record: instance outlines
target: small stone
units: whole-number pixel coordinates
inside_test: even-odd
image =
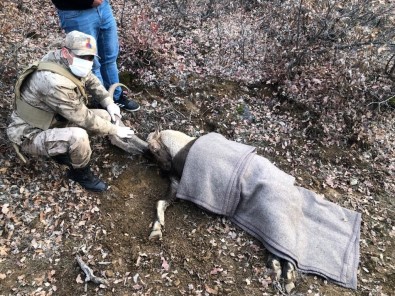
[[[175,279],[173,282],[174,286],[178,287],[180,284],[180,280],[179,279]]]
[[[105,272],[107,277],[111,278],[114,277],[114,272],[111,270],[106,270]]]

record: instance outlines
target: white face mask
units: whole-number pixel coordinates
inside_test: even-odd
[[[79,77],[85,77],[89,74],[92,69],[93,65],[93,61],[91,61],[83,59],[77,57],[73,57],[73,63],[70,65],[69,66],[70,69],[73,74]]]

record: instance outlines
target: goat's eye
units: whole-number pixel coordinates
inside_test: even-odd
[[[152,144],[148,145],[148,149],[153,153],[155,153],[159,151],[159,147],[156,145],[150,145]]]
[[[148,144],[148,149],[153,153],[157,152],[158,150],[159,149],[157,145],[154,145],[156,144],[151,142],[149,143]]]

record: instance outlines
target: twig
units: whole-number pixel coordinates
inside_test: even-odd
[[[272,284],[274,288],[275,289],[282,295],[287,295],[284,290],[280,282],[276,280],[272,282]]]
[[[395,96],[393,96],[391,97],[381,101],[375,101],[368,104],[367,106],[369,106],[373,104],[377,104],[379,109],[380,112],[381,110],[380,106],[384,104],[387,105],[389,107],[393,108],[393,105],[392,107],[391,101],[395,100]]]
[[[205,113],[209,111],[213,111],[213,108],[207,108],[202,114],[202,116],[206,114]]]
[[[109,284],[107,280],[103,278],[95,276],[92,270],[77,254],[76,259],[80,267],[86,275],[85,282],[91,281],[96,284],[103,284],[107,286],[109,286]]]
[[[299,49],[299,42],[300,34],[301,20],[301,16],[302,6],[303,0],[300,0],[298,12],[297,21],[297,32],[296,47],[296,51],[300,50]]]
[[[394,72],[395,66],[395,61],[392,66],[391,68],[390,65],[391,61],[395,58],[395,54],[391,56],[386,65],[385,68],[384,72],[391,77],[393,72]],[[390,70],[389,68],[390,66]]]
[[[23,162],[24,163],[26,164],[27,162],[27,160],[25,156],[21,153],[18,145],[14,143],[12,143],[12,145],[17,155]]]
[[[120,24],[121,28],[124,28],[123,24],[123,20],[124,12],[125,8],[126,0],[124,0],[121,13]]]
[[[186,116],[182,113],[172,106],[172,104],[170,104],[172,109],[177,113],[180,115],[184,118],[186,118]]]
[[[156,99],[160,99],[160,96],[158,96],[151,94],[148,90],[144,89],[145,93],[146,91],[150,97]]]

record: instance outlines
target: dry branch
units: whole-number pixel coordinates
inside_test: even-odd
[[[109,284],[107,280],[103,278],[95,276],[92,270],[77,254],[76,259],[80,267],[86,275],[85,282],[91,281],[96,284],[103,284],[107,286],[109,286]]]

